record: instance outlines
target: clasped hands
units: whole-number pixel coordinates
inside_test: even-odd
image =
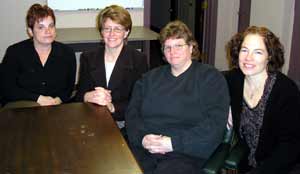
[[[94,90],[90,91],[86,93],[85,93],[84,97],[84,101],[96,104],[103,106],[107,106],[107,107],[110,111],[110,112],[114,113],[115,109],[113,104],[112,103],[111,91],[106,89],[102,87],[95,87]]]
[[[41,105],[42,106],[58,105],[62,103],[61,99],[59,97],[55,97],[55,98],[50,96],[46,96],[40,95],[37,100],[37,103]]]
[[[173,150],[171,139],[170,137],[166,136],[152,134],[148,134],[143,137],[142,143],[143,147],[149,151],[150,153],[155,154],[165,154],[169,152],[172,152]]]

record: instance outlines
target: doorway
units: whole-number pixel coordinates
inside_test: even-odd
[[[202,50],[203,36],[203,31],[204,23],[203,25],[204,17],[204,11],[202,3],[205,1],[203,0],[151,0],[150,24],[150,28],[155,31],[159,33],[162,28],[169,22],[177,19],[182,21],[189,27],[198,43],[200,51]],[[162,59],[163,55],[160,50],[161,46],[159,41],[152,41],[150,45],[152,51],[151,52],[150,67],[153,68],[161,65],[167,63]],[[153,50],[159,50],[159,52],[153,52]]]

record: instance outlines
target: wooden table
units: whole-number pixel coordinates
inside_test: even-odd
[[[0,112],[0,173],[3,174],[138,174],[142,173],[138,165],[110,114],[105,107],[96,106],[92,104],[80,103],[74,103],[57,106],[39,107],[7,110]]]

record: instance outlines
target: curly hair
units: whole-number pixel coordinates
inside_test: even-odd
[[[52,9],[46,5],[42,6],[41,4],[33,4],[29,9],[27,13],[26,20],[27,27],[33,30],[34,24],[45,18],[49,16],[51,16],[54,22],[55,25],[56,21],[54,13]]]
[[[229,60],[230,66],[238,68],[239,54],[241,47],[245,37],[250,34],[256,34],[262,37],[267,50],[269,56],[269,60],[267,66],[267,71],[270,72],[276,71],[281,69],[284,63],[284,49],[282,44],[281,44],[279,39],[275,34],[265,27],[251,26],[250,26],[243,32],[235,34],[227,44],[226,46],[227,56]]]
[[[184,39],[187,44],[193,46],[192,54],[192,58],[195,59],[199,59],[200,55],[200,52],[198,48],[198,44],[193,35],[191,31],[187,26],[186,24],[179,20],[175,20],[175,21],[170,22],[161,30],[159,38],[160,42],[162,46],[163,47],[166,40],[171,38],[174,39]]]
[[[120,6],[116,5],[106,6],[103,10],[101,10],[97,17],[97,28],[100,33],[100,34],[103,38],[101,31],[103,27],[103,26],[107,19],[110,19],[116,23],[121,25],[126,29],[124,30],[129,31],[126,39],[125,40],[126,42],[132,28],[132,20],[129,12],[124,8]]]

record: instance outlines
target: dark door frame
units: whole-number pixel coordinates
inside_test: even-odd
[[[239,12],[238,25],[238,32],[242,32],[243,31],[249,26],[250,22],[251,5],[251,0],[240,0]]]
[[[300,1],[295,0],[294,15],[294,23],[293,27],[292,40],[290,56],[290,61],[289,65],[288,76],[294,80],[298,81],[299,83],[300,79],[300,61],[299,56],[300,58],[300,51],[299,53],[300,47],[300,6]]]

